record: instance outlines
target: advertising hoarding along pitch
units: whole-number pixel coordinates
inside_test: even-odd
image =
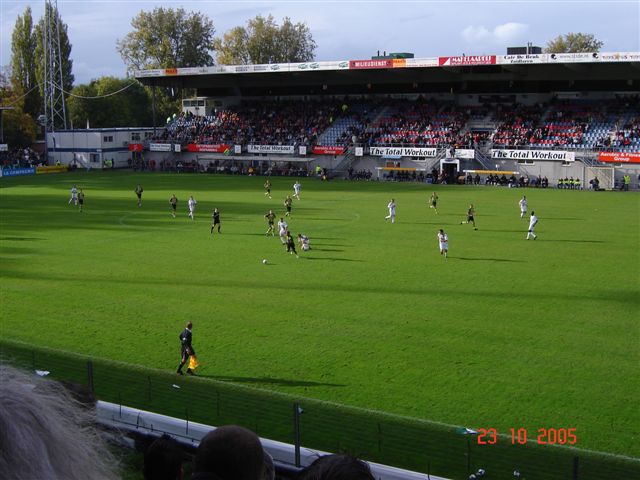
[[[313,154],[318,155],[339,155],[344,153],[345,148],[340,146],[314,146],[312,152]]]
[[[613,163],[640,163],[640,152],[636,153],[624,152],[600,152],[598,159],[600,162]]]
[[[370,155],[377,156],[390,156],[403,157],[407,156],[412,157],[436,157],[437,152],[437,148],[401,147],[370,147]]]
[[[265,153],[288,154],[294,154],[294,150],[295,150],[293,145],[248,145],[247,151],[250,153]]]
[[[36,167],[30,167],[28,168],[2,168],[2,176],[6,177],[15,176],[36,175]]]
[[[491,149],[493,159],[512,160],[523,160],[558,161],[568,161],[570,162],[575,160],[575,153],[566,151],[544,150],[509,150]]]
[[[187,151],[190,152],[213,153],[224,153],[229,150],[232,146],[224,144],[194,144],[192,143],[187,145]]]
[[[149,151],[166,152],[170,152],[171,150],[171,144],[169,143],[150,143],[149,146]]]

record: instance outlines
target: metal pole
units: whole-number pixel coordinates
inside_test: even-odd
[[[156,88],[154,84],[151,88],[152,88],[152,117],[153,131],[154,137],[156,134]]]
[[[467,474],[468,476],[471,470],[471,449],[470,444],[471,446],[470,440],[467,436]]]
[[[578,480],[579,478],[579,458],[577,455],[575,458],[574,456],[573,466],[573,470],[572,479],[574,480]]]
[[[93,394],[94,391],[94,384],[93,369],[93,365],[91,360],[87,361],[87,385],[89,389]]]
[[[293,406],[294,438],[295,454],[295,466],[300,468],[300,408],[298,403],[294,403]]]

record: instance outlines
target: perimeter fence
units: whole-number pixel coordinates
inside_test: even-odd
[[[262,437],[312,449],[353,454],[363,459],[396,467],[453,479],[466,479],[479,469],[485,469],[488,478],[499,480],[514,479],[514,470],[520,473],[520,480],[577,480],[640,479],[640,460],[553,446],[541,446],[531,443],[513,445],[510,438],[501,435],[494,444],[479,445],[476,435],[462,435],[453,427],[310,399],[272,392],[207,378],[178,376],[174,373],[146,368],[0,339],[0,359],[4,362],[33,371],[37,370],[48,371],[51,378],[85,385],[92,389],[98,399],[130,407],[210,425],[238,424],[250,429]]]

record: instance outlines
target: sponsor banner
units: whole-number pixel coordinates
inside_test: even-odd
[[[174,152],[181,152],[181,144],[174,144]]]
[[[164,76],[164,70],[162,69],[150,69],[146,70],[136,70],[134,76],[139,78],[142,77],[155,77]]]
[[[392,59],[385,59],[381,60],[349,60],[349,69],[378,69],[393,68],[393,63]]]
[[[237,154],[241,154],[242,152],[242,146],[240,145],[234,145],[234,153]]]
[[[408,156],[413,157],[436,157],[437,152],[437,148],[401,147],[370,147],[370,155],[376,156],[395,157],[404,157]]]
[[[304,156],[307,154],[307,147],[303,145],[302,145],[300,146],[299,147],[299,155]]]
[[[164,152],[169,152],[172,150],[172,146],[169,142],[169,144],[157,143],[150,143],[149,146],[149,150],[151,151]]]
[[[288,69],[291,71],[303,71],[326,70],[334,70],[349,69],[349,61],[327,61],[325,62],[317,62],[299,63],[289,64],[290,68]]]
[[[568,161],[570,162],[575,160],[575,152],[548,150],[506,150],[492,149],[492,159],[511,160],[529,160],[552,161]]]
[[[178,74],[178,69],[176,68],[165,68],[164,71],[165,75],[173,76]]]
[[[211,67],[188,67],[178,68],[178,75],[201,75],[205,74],[226,73],[235,71],[227,66],[213,66]]]
[[[266,153],[289,154],[294,154],[295,149],[293,145],[248,145],[247,151],[250,153]]]
[[[187,145],[187,151],[190,152],[213,153],[224,153],[230,150],[231,146],[224,144],[195,144],[191,143]]]
[[[405,60],[405,66],[408,68],[435,67],[439,66],[439,60],[436,56],[432,58],[413,58]]]
[[[606,52],[604,53],[600,53],[598,54],[600,61],[607,62],[640,62],[640,52]]]
[[[345,148],[341,146],[314,146],[312,152],[313,154],[318,155],[339,155],[344,153]]]
[[[41,174],[58,173],[67,172],[68,170],[68,166],[66,165],[60,165],[56,166],[42,166],[36,167],[36,174]]]
[[[463,56],[443,57],[439,57],[439,66],[456,66],[479,65],[489,65],[496,64],[496,55],[481,55],[479,56]]]
[[[362,147],[355,147],[355,156],[358,157],[362,157],[364,154],[364,148]]]
[[[406,59],[392,59],[392,64],[393,68],[402,68],[406,67]]]
[[[8,144],[0,144],[0,152],[7,152],[8,150]]]
[[[615,163],[640,163],[640,153],[618,152],[600,152],[598,159],[600,162]]]
[[[525,54],[523,55],[502,55],[496,57],[496,64],[525,64],[544,63],[548,62],[548,54]]]
[[[2,168],[2,174],[4,177],[19,176],[31,175],[35,175],[36,171],[36,167],[32,167],[28,168]]]
[[[142,152],[143,150],[143,144],[139,143],[129,143],[128,148],[129,151],[136,152]]]
[[[241,65],[233,67],[235,73],[261,73],[268,72],[289,71],[289,64],[258,64],[254,65]]]
[[[475,150],[473,149],[455,149],[455,158],[462,159],[475,159]]]
[[[591,62],[595,62],[599,61],[598,54],[596,53],[553,53],[548,55],[549,62],[554,63],[570,63]]]

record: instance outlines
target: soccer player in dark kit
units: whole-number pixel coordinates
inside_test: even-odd
[[[291,231],[287,231],[286,236],[286,247],[287,251],[291,254],[295,254],[297,259],[298,257],[299,259],[295,246],[295,242],[290,232]]]
[[[220,229],[221,227],[220,217],[220,213],[218,209],[216,208],[215,208],[212,215],[212,224],[210,232],[212,235],[216,226],[217,226],[217,229],[218,233],[221,233]]]
[[[267,219],[268,225],[268,229],[266,233],[266,237],[270,234],[275,237],[275,233],[274,222],[276,216],[274,212],[270,210],[263,216]]]
[[[171,206],[172,213],[172,217],[175,218],[176,218],[176,212],[178,199],[177,198],[174,193],[170,199],[169,202]]]
[[[135,189],[135,192],[137,196],[138,200],[138,206],[140,207],[142,202],[141,201],[142,194],[143,192],[143,187],[139,184],[138,183]]]

